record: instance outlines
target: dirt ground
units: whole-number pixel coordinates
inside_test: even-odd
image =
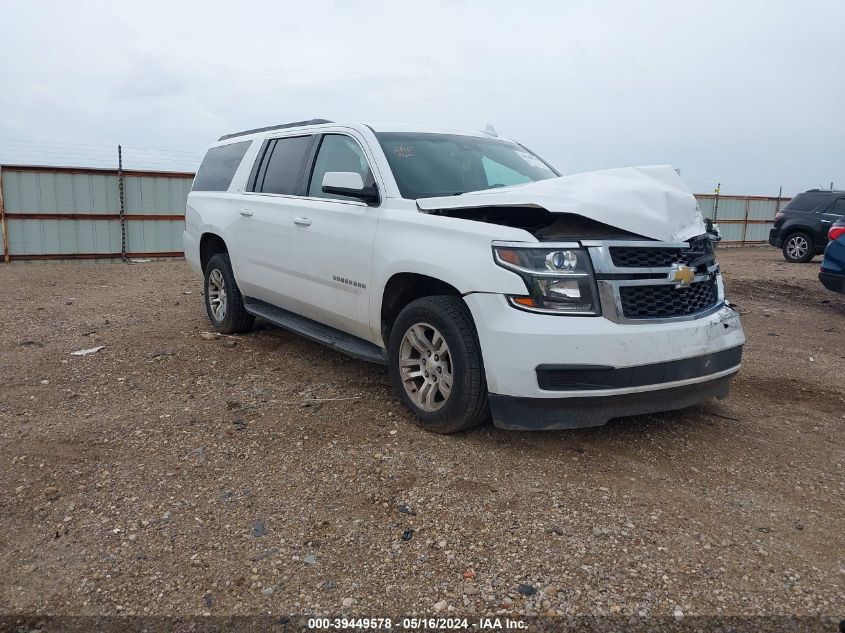
[[[458,436],[439,436],[418,429],[392,394],[386,372],[264,324],[249,335],[209,340],[200,284],[184,263],[0,265],[0,613],[5,614],[412,614],[618,614],[632,617],[761,614],[845,618],[845,297],[828,292],[817,281],[818,264],[788,265],[774,248],[719,249],[730,299],[739,306],[748,338],[743,366],[728,399],[679,412],[615,420],[603,428],[545,433],[505,432],[488,425]],[[71,351],[105,346],[88,356],[71,356]]]

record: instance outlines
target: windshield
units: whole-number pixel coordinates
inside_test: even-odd
[[[541,159],[516,143],[502,140],[460,135],[425,133],[376,133],[377,137],[387,159],[402,196],[409,199],[455,195],[462,193],[531,182],[555,177],[559,175]]]

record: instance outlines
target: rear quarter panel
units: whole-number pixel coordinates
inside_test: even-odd
[[[236,280],[238,279],[237,253],[233,252],[232,247],[233,226],[237,216],[232,214],[232,199],[238,195],[225,192],[191,192],[188,197],[186,206],[185,255],[194,270],[201,275],[199,249],[201,237],[208,232],[217,235],[223,239],[229,249]]]
[[[823,247],[827,241],[826,233],[821,232],[820,214],[800,212],[794,212],[785,217],[783,223],[779,236],[781,240],[785,240],[789,234],[799,230],[808,233],[812,238],[816,247]]]
[[[827,245],[821,267],[824,272],[845,275],[845,236],[841,236]]]

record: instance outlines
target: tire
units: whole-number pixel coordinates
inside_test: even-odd
[[[479,342],[470,312],[462,299],[454,296],[430,296],[413,301],[400,312],[391,330],[388,346],[390,377],[396,394],[416,417],[417,424],[424,429],[438,433],[454,433],[466,430],[483,423],[489,416],[486,382]]]
[[[212,257],[209,261],[204,272],[204,293],[206,312],[213,327],[217,332],[229,334],[247,331],[251,328],[254,322],[254,316],[246,312],[241,294],[236,283],[228,254],[220,253]],[[222,289],[222,300],[220,299]],[[220,308],[222,302],[222,311]]]
[[[789,234],[783,243],[782,249],[785,260],[791,263],[806,263],[813,259],[815,252],[815,247],[813,239],[809,233],[802,231],[797,231]]]

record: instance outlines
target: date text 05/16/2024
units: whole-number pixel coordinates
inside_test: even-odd
[[[390,618],[351,618],[310,618],[307,622],[308,629],[323,630],[342,630],[346,629],[369,630],[388,630],[393,628],[405,630],[435,629],[440,630],[518,630],[527,628],[527,622],[505,618],[481,618],[472,621],[466,618],[405,618],[394,620]]]

